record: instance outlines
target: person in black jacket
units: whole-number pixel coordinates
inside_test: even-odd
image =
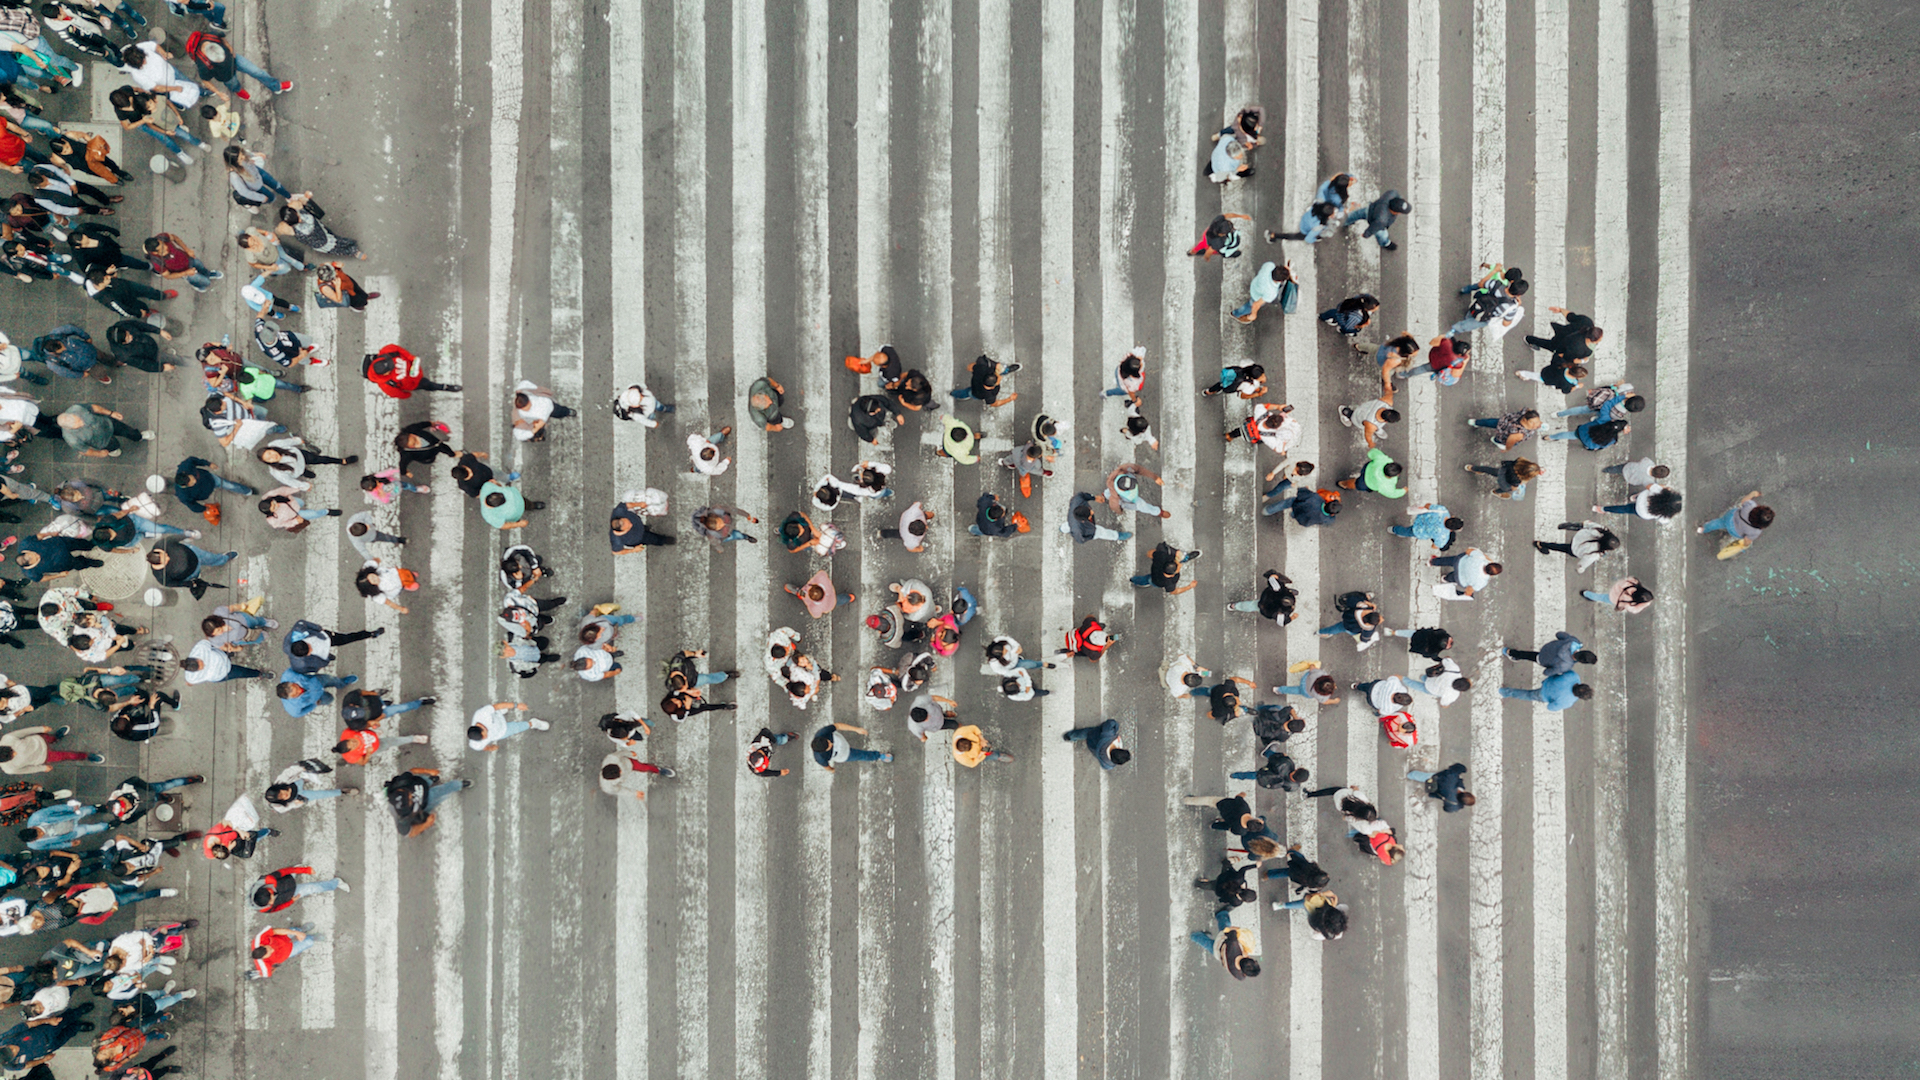
[[[1297,844],[1289,847],[1286,852],[1287,864],[1283,867],[1269,867],[1264,872],[1264,877],[1269,880],[1287,878],[1293,888],[1301,892],[1323,889],[1330,883],[1330,877],[1319,865],[1303,855]]]
[[[1394,636],[1407,639],[1410,652],[1432,661],[1439,661],[1444,653],[1453,646],[1453,639],[1444,628],[1419,628],[1393,630]]]
[[[1558,307],[1548,307],[1549,312],[1565,316],[1566,322],[1550,324],[1553,332],[1550,339],[1529,335],[1524,338],[1530,348],[1550,350],[1555,364],[1570,364],[1592,357],[1591,346],[1603,340],[1603,330],[1595,325],[1590,317]]]
[[[1291,587],[1291,580],[1282,574],[1269,570],[1262,577],[1262,592],[1257,600],[1232,602],[1228,606],[1228,610],[1242,612],[1257,612],[1264,618],[1272,619],[1282,628],[1294,620],[1298,592]]]
[[[1219,873],[1212,879],[1196,878],[1194,884],[1197,889],[1213,891],[1221,906],[1218,910],[1227,911],[1244,904],[1257,902],[1258,896],[1256,890],[1246,885],[1244,875],[1256,865],[1249,862],[1236,868],[1230,858],[1222,857]]]
[[[1463,788],[1466,767],[1463,763],[1455,763],[1438,772],[1408,771],[1407,778],[1411,781],[1423,783],[1429,796],[1441,801],[1443,812],[1455,812],[1475,804],[1475,797]]]
[[[1253,780],[1260,788],[1296,791],[1310,776],[1309,770],[1298,766],[1289,756],[1277,749],[1277,745],[1264,750],[1262,763],[1257,770],[1233,772],[1229,775],[1234,779]]]
[[[174,481],[174,495],[189,511],[203,514],[207,508],[205,501],[219,491],[224,490],[238,495],[251,496],[258,494],[253,488],[221,476],[215,471],[211,462],[198,457],[187,457],[177,466]]]
[[[969,532],[977,536],[1000,538],[1016,535],[1019,531],[1007,509],[991,491],[983,494],[978,498],[975,522],[969,526]]]

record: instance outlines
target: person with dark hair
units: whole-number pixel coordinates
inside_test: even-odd
[[[1434,661],[1440,660],[1443,653],[1453,645],[1454,640],[1444,628],[1426,627],[1424,628],[1405,628],[1393,631],[1393,635],[1407,640],[1410,653]]]
[[[1762,493],[1756,489],[1746,494],[1734,506],[1718,517],[1697,527],[1697,534],[1705,535],[1715,532],[1725,532],[1732,538],[1730,544],[1722,548],[1723,555],[1732,545],[1750,546],[1775,519],[1773,508],[1758,503]]]
[[[1559,391],[1565,396],[1581,388],[1580,380],[1588,376],[1589,370],[1582,364],[1564,364],[1556,362],[1547,365],[1537,373],[1528,369],[1515,370],[1515,377],[1521,380],[1534,382]]]
[[[894,759],[891,753],[854,748],[845,733],[849,732],[864,736],[868,733],[865,728],[836,722],[822,727],[814,735],[809,745],[816,763],[831,773],[836,763],[855,762],[890,762]]]
[[[1647,403],[1644,397],[1634,392],[1631,384],[1622,383],[1595,387],[1585,395],[1585,404],[1558,411],[1555,415],[1559,417],[1571,417],[1592,415],[1603,421],[1620,419],[1619,412],[1638,413],[1644,410]]]
[[[292,670],[301,674],[315,674],[332,662],[334,648],[377,638],[387,632],[384,627],[368,631],[330,631],[308,620],[298,620],[291,628],[283,640],[282,647]]]
[[[1431,502],[1408,508],[1407,512],[1412,521],[1410,526],[1391,525],[1387,530],[1395,536],[1424,540],[1432,545],[1436,553],[1444,552],[1451,546],[1460,530],[1465,528],[1465,520],[1452,515],[1446,506]]]
[[[1622,477],[1630,488],[1640,488],[1668,479],[1671,474],[1671,467],[1656,463],[1652,457],[1647,456],[1637,460],[1620,463],[1603,467],[1602,472],[1608,474]]]
[[[1438,772],[1411,770],[1406,774],[1408,780],[1424,784],[1427,795],[1440,801],[1444,812],[1457,812],[1475,804],[1475,797],[1464,788],[1464,779],[1467,768],[1464,763],[1455,763]]]
[[[1137,588],[1154,587],[1163,590],[1169,598],[1195,589],[1199,583],[1197,579],[1181,586],[1180,579],[1183,567],[1201,555],[1197,550],[1183,551],[1161,540],[1151,551],[1148,572],[1130,578],[1133,586]]]
[[[1300,845],[1294,844],[1286,849],[1286,862],[1284,866],[1266,868],[1263,873],[1264,880],[1288,879],[1293,888],[1303,892],[1322,889],[1330,882],[1330,877],[1319,865],[1300,852]],[[1336,788],[1308,794],[1310,798],[1341,789]],[[1275,901],[1275,910],[1281,910],[1281,902]]]
[[[1016,393],[1002,397],[1003,379],[1018,371],[1021,365],[1017,363],[1004,364],[982,353],[974,362],[970,371],[970,382],[968,386],[956,388],[950,392],[954,399],[970,399],[977,400],[987,407],[996,408],[1012,403],[1020,396]]]
[[[1493,561],[1478,548],[1470,547],[1458,555],[1429,557],[1429,565],[1448,568],[1441,581],[1455,586],[1458,594],[1465,598],[1472,598],[1489,586],[1493,578],[1501,574],[1503,570],[1502,564]]]
[[[1194,882],[1196,889],[1213,892],[1219,902],[1221,911],[1230,910],[1243,904],[1258,902],[1258,892],[1246,884],[1245,876],[1248,871],[1254,869],[1256,864],[1249,862],[1235,866],[1233,859],[1222,857],[1220,869],[1213,879],[1196,878]]]
[[[1496,483],[1495,496],[1502,499],[1524,498],[1526,485],[1531,480],[1543,475],[1544,469],[1533,460],[1522,458],[1506,459],[1495,466],[1468,464],[1463,467],[1468,474],[1481,474],[1494,477]]]
[[[1444,386],[1456,385],[1470,358],[1472,347],[1470,338],[1439,335],[1429,340],[1426,367],[1428,377]],[[1392,377],[1402,379],[1411,378],[1418,370],[1410,364],[1392,372]]]
[[[256,911],[263,914],[278,913],[302,898],[335,891],[351,891],[350,886],[338,876],[323,880],[308,882],[298,881],[301,876],[314,876],[316,872],[311,866],[291,866],[266,873],[255,880],[250,896],[251,901]]]
[[[1372,313],[1380,307],[1380,301],[1370,293],[1360,293],[1342,300],[1338,305],[1321,313],[1320,321],[1334,328],[1344,336],[1350,339],[1371,322]]]
[[[1231,925],[1231,911],[1224,909],[1216,913],[1215,922],[1217,937],[1203,930],[1191,932],[1190,939],[1205,953],[1219,960],[1230,974],[1239,981],[1258,976],[1261,969],[1257,958],[1251,954],[1252,936],[1243,928]]]
[[[1259,788],[1271,790],[1293,791],[1310,778],[1310,770],[1299,766],[1293,759],[1278,748],[1278,744],[1271,744],[1263,751],[1261,763],[1256,770],[1236,771],[1229,774],[1230,778],[1254,781]]]
[[[1326,673],[1318,661],[1306,660],[1290,665],[1289,674],[1298,674],[1297,686],[1276,686],[1271,689],[1275,694],[1298,696],[1311,699],[1318,705],[1334,704],[1339,700],[1338,681],[1331,675]]]
[[[1586,450],[1595,451],[1607,449],[1619,442],[1621,437],[1630,432],[1630,426],[1625,420],[1593,420],[1579,425],[1575,430],[1555,433],[1544,436],[1547,440],[1566,441],[1578,440]]]
[[[389,397],[402,400],[410,398],[415,391],[460,392],[462,385],[440,383],[424,378],[421,359],[397,344],[387,344],[380,351],[364,355],[362,369],[363,375]],[[406,461],[403,453],[402,469],[406,472]]]
[[[1017,535],[1020,530],[1011,513],[993,492],[983,492],[976,501],[976,518],[967,531],[973,535],[990,538],[1004,538]]]
[[[1582,682],[1578,673],[1571,669],[1557,674],[1546,677],[1539,688],[1518,688],[1502,686],[1499,690],[1500,696],[1504,698],[1533,701],[1545,705],[1549,711],[1559,712],[1571,707],[1576,701],[1592,699],[1594,692],[1592,687]]]
[[[1388,189],[1365,207],[1346,214],[1343,226],[1349,226],[1365,220],[1366,226],[1362,236],[1374,238],[1383,250],[1396,250],[1398,246],[1389,236],[1389,230],[1399,218],[1411,213],[1412,206],[1397,189]]]
[[[1016,483],[1023,498],[1031,497],[1036,477],[1049,477],[1054,474],[1047,466],[1052,462],[1053,456],[1040,441],[1030,439],[1025,445],[1015,447],[999,460],[999,464],[1014,473]]]
[[[1627,577],[1615,582],[1605,594],[1592,590],[1582,590],[1581,597],[1597,603],[1611,605],[1615,610],[1625,614],[1638,613],[1650,606],[1654,598],[1652,591],[1639,582],[1637,578]]]
[[[1227,610],[1241,612],[1256,612],[1263,618],[1273,619],[1278,626],[1283,627],[1293,622],[1298,593],[1292,586],[1291,579],[1280,573],[1269,570],[1262,575],[1262,590],[1258,599],[1232,602],[1227,605]]]
[[[1122,746],[1118,720],[1109,718],[1098,725],[1072,729],[1062,734],[1064,741],[1085,743],[1089,752],[1104,770],[1110,770],[1131,760],[1131,752]]]
[[[762,728],[747,745],[746,761],[750,771],[757,776],[770,779],[788,775],[792,771],[787,768],[774,768],[772,764],[774,747],[781,746],[800,737],[794,732],[773,733],[770,728]]]
[[[1269,243],[1285,240],[1303,241],[1310,244],[1317,243],[1336,227],[1335,223],[1340,207],[1334,203],[1316,199],[1301,216],[1298,223],[1298,232],[1282,233],[1267,229],[1265,236]]]
[[[1369,450],[1362,470],[1356,475],[1336,481],[1336,486],[1342,490],[1375,493],[1390,499],[1405,497],[1406,491],[1397,478],[1403,474],[1404,468],[1381,449],[1374,447]]]
[[[220,475],[213,464],[206,459],[190,456],[179,462],[174,477],[174,493],[177,500],[190,511],[204,514],[209,508],[206,501],[219,490],[245,496],[257,495],[255,489]]]
[[[1341,617],[1340,621],[1321,628],[1317,631],[1320,636],[1330,637],[1344,633],[1355,639],[1358,651],[1364,652],[1378,642],[1382,634],[1391,632],[1384,623],[1382,614],[1372,593],[1355,590],[1336,596],[1335,607]]]
[[[1531,349],[1544,349],[1551,352],[1553,363],[1557,365],[1571,365],[1592,356],[1591,345],[1599,343],[1603,337],[1603,330],[1595,325],[1590,317],[1572,312],[1565,308],[1550,306],[1547,311],[1565,316],[1565,323],[1551,323],[1552,336],[1545,338],[1529,335],[1525,336],[1524,341]]]
[[[282,930],[269,926],[260,931],[253,940],[250,956],[252,967],[245,973],[248,979],[268,979],[278,967],[287,963],[323,939],[309,927],[297,926]]]
[[[1495,417],[1472,419],[1468,421],[1468,426],[1476,428],[1493,429],[1491,443],[1504,450],[1511,450],[1538,432],[1542,423],[1538,410],[1527,408],[1512,411]]]
[[[1586,572],[1605,553],[1618,549],[1621,545],[1620,538],[1611,531],[1591,522],[1565,522],[1558,526],[1561,530],[1572,534],[1567,542],[1533,541],[1533,547],[1541,553],[1559,552],[1577,560],[1576,572]],[[1627,506],[1624,512],[1632,512],[1633,506]]]
[[[1248,215],[1240,213],[1222,213],[1209,223],[1199,240],[1187,252],[1188,256],[1201,255],[1204,261],[1209,261],[1217,252],[1224,258],[1235,258],[1241,254],[1242,235],[1235,221],[1244,221],[1251,224],[1252,218]]]
[[[1313,469],[1312,463],[1300,462],[1295,464],[1276,486],[1265,493],[1262,514],[1267,517],[1289,511],[1295,523],[1308,527],[1331,525],[1344,507],[1338,489],[1317,489],[1303,485],[1295,489],[1295,479],[1309,475]]]
[[[1516,267],[1510,268],[1500,264],[1481,264],[1486,272],[1478,279],[1459,289],[1459,294],[1469,296],[1466,314],[1448,330],[1448,334],[1457,337],[1466,335],[1497,322],[1509,328],[1525,313],[1517,298],[1529,292],[1530,284],[1522,278],[1522,271]]]
[[[390,778],[383,790],[389,809],[395,819],[397,829],[404,837],[411,838],[419,835],[431,827],[435,820],[435,807],[447,798],[472,786],[474,782],[470,779],[439,781],[439,770],[427,768],[415,768]]]
[[[1144,388],[1145,372],[1144,368],[1146,346],[1137,345],[1117,364],[1115,374],[1116,386],[1103,390],[1103,396],[1122,396],[1132,400],[1138,400]]]
[[[1401,415],[1393,406],[1395,394],[1391,387],[1386,387],[1378,397],[1359,406],[1340,406],[1337,415],[1342,425],[1349,428],[1358,428],[1363,436],[1363,443],[1370,450],[1377,448],[1379,440],[1384,439],[1387,425],[1400,421]]]
[[[1556,633],[1555,638],[1534,651],[1505,647],[1500,652],[1508,659],[1523,662],[1536,662],[1545,669],[1545,673],[1550,676],[1571,671],[1576,663],[1592,664],[1597,662],[1597,655],[1586,649],[1583,643],[1569,632],[1563,630]]]
[[[261,83],[269,97],[290,91],[294,85],[291,80],[280,80],[252,61],[233,51],[226,38],[217,32],[197,31],[190,35],[185,42],[185,51],[194,62],[202,85],[212,91],[219,85],[243,100],[251,100],[251,93],[242,86],[240,75],[244,73]]]

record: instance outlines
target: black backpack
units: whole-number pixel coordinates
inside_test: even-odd
[[[404,835],[427,818],[426,797],[431,785],[426,778],[414,773],[406,772],[395,776],[385,783],[384,792],[388,807],[395,817],[397,830]]]

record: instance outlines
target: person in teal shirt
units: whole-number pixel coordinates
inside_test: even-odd
[[[523,527],[528,523],[525,516],[527,511],[544,509],[544,502],[525,500],[521,492],[516,487],[502,483],[497,480],[488,480],[480,489],[481,515],[487,524],[499,530],[510,530]]]
[[[1337,481],[1337,486],[1344,490],[1373,492],[1388,498],[1401,498],[1407,493],[1397,480],[1404,470],[1402,466],[1394,461],[1383,451],[1377,447],[1370,450],[1362,470],[1358,475]]]

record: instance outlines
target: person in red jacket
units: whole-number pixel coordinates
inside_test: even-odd
[[[347,883],[337,876],[324,881],[301,882],[297,879],[303,875],[312,876],[315,872],[310,866],[295,866],[280,869],[263,875],[255,881],[251,896],[252,902],[257,911],[264,914],[276,913],[290,906],[302,897],[338,890],[351,891]]]
[[[303,926],[291,927],[283,931],[268,925],[255,937],[250,955],[254,967],[246,973],[248,979],[263,979],[271,977],[275,969],[289,962],[321,940],[318,934]]]
[[[362,766],[387,743],[379,733],[377,723],[361,729],[349,727],[341,733],[340,740],[332,749],[348,764]],[[404,736],[394,736],[391,741],[396,745],[428,745],[430,736],[424,734]]]
[[[387,395],[396,399],[406,400],[416,391],[459,391],[463,388],[458,384],[444,384],[425,379],[422,375],[422,363],[415,355],[397,344],[389,344],[376,353],[366,355],[363,360],[363,374]]]

